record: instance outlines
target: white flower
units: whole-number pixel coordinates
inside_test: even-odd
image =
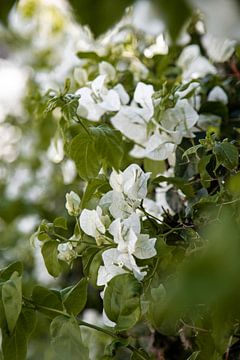
[[[222,38],[215,37],[211,34],[207,34],[202,37],[202,43],[208,55],[213,62],[224,62],[228,60],[232,55],[234,53],[236,41]]]
[[[147,191],[147,182],[150,176],[150,173],[144,173],[140,167],[136,164],[132,164],[123,171],[117,172],[115,170],[111,173],[109,182],[113,190],[108,192],[101,198],[100,202],[100,206],[109,210],[111,214],[115,219],[119,218],[124,219],[128,218],[139,206],[142,199],[146,197]]]
[[[80,217],[80,226],[81,228],[86,234],[95,238],[97,238],[100,236],[105,234],[106,230],[104,223],[106,219],[105,218],[102,214],[102,210],[100,206],[98,206],[96,210],[92,210],[84,209],[81,214]]]
[[[110,214],[116,219],[117,218],[122,218],[120,219],[128,218],[133,212],[140,204],[141,203],[137,201],[133,202],[127,201],[124,196],[123,193],[115,191],[109,191],[108,193],[104,194],[99,203],[100,206],[109,210]]]
[[[149,235],[144,234],[140,234],[141,227],[140,226],[140,220],[138,215],[134,212],[128,219],[121,221],[120,219],[116,219],[109,227],[109,232],[114,236],[114,242],[118,244],[117,248],[120,252],[124,253],[128,253],[129,255],[133,255],[140,259],[150,258],[156,255],[156,251],[154,247],[156,240],[155,238],[149,240]]]
[[[174,151],[176,146],[173,142],[173,141],[172,137],[165,133],[164,132],[160,133],[159,129],[156,128],[154,132],[148,139],[146,142],[142,143],[142,146],[136,145],[133,148],[130,153],[131,156],[138,158],[147,158],[158,161],[159,160],[164,160],[168,158]]]
[[[49,147],[47,151],[47,155],[48,159],[55,163],[59,163],[63,160],[64,156],[63,142],[60,138],[56,140],[58,141],[53,140],[52,139]]]
[[[144,110],[137,107],[127,106],[123,106],[119,112],[115,116],[111,118],[111,122],[113,126],[123,134],[123,135],[137,143],[141,143],[146,140],[147,136],[147,124],[149,120],[145,116],[146,114]]]
[[[147,126],[153,115],[154,111],[152,96],[154,92],[152,85],[147,85],[141,82],[137,86],[135,90],[133,103],[129,106],[122,106],[120,111],[113,117],[111,119],[113,126],[128,138],[136,142],[137,143],[141,143],[147,140]]]
[[[210,92],[208,95],[208,101],[218,101],[224,103],[222,104],[227,104],[228,102],[228,97],[224,90],[219,86],[215,86]]]
[[[194,126],[197,122],[199,117],[198,113],[196,112],[186,99],[178,100],[174,108],[167,109],[164,113],[160,123],[162,127],[167,133],[173,137],[173,141],[177,144],[181,143],[183,137],[192,137],[193,135],[192,131]]]
[[[104,251],[102,255],[104,266],[100,266],[98,273],[97,285],[100,286],[105,285],[114,277],[118,275],[123,274],[127,272],[133,272],[134,276],[141,281],[146,274],[146,272],[142,271],[142,267],[138,267],[133,256],[128,253],[123,253],[114,248]]]
[[[151,58],[155,55],[157,54],[164,55],[168,54],[169,49],[167,43],[164,38],[164,36],[163,34],[159,34],[161,35],[157,36],[155,44],[152,45],[144,50],[144,54],[147,58]]]
[[[99,65],[99,71],[100,75],[105,75],[107,77],[108,81],[114,81],[116,77],[116,71],[114,67],[109,63],[105,61],[102,61]]]
[[[177,62],[177,65],[182,68],[183,72],[182,76],[184,80],[192,79],[196,79],[200,77],[203,77],[208,74],[215,74],[217,71],[215,67],[203,56],[201,55],[199,46],[197,45],[190,45],[186,47],[185,47],[180,55],[180,56]]]
[[[76,92],[76,95],[80,95],[78,110],[77,109],[78,115],[88,119],[92,121],[99,121],[102,115],[108,111],[119,111],[121,106],[120,98],[118,94],[115,90],[108,90],[105,86],[106,75],[99,75],[91,84],[90,82],[90,87],[84,87],[80,89]]]
[[[80,202],[81,202],[80,198],[75,192],[71,191],[71,192],[66,194],[66,202],[65,206],[70,216],[78,216],[80,212]]]
[[[144,173],[142,169],[136,164],[131,164],[122,172],[117,173],[114,169],[110,177],[110,184],[112,188],[116,191],[121,192],[129,198],[133,200],[137,200],[145,198],[147,193],[147,182],[150,176],[150,173]]]
[[[65,242],[67,243],[62,243],[58,245],[58,259],[66,262],[69,263],[77,256],[76,252],[75,252],[73,244],[70,242]]]
[[[134,253],[133,254],[139,259],[146,259],[151,258],[157,254],[155,247],[156,239],[157,238],[150,238],[148,234],[140,234],[135,245]]]

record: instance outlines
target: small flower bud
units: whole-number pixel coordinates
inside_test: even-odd
[[[80,202],[81,202],[80,198],[75,192],[71,191],[71,192],[66,194],[66,202],[65,206],[70,216],[78,216],[80,213]]]

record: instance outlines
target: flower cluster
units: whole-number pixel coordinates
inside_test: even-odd
[[[149,259],[156,255],[155,243],[157,238],[152,238],[147,234],[141,233],[141,220],[144,214],[141,210],[142,201],[147,197],[147,183],[151,173],[144,173],[142,169],[136,164],[131,164],[125,171],[117,173],[115,170],[112,171],[109,182],[112,190],[103,195],[98,204],[95,210],[84,209],[81,213],[79,219],[79,223],[82,231],[87,235],[94,238],[98,246],[105,245],[107,249],[102,253],[103,266],[101,265],[98,272],[97,285],[104,286],[116,275],[131,272],[138,280],[142,280],[147,273],[145,268],[138,266],[137,259]],[[77,242],[72,237],[68,242],[59,244],[58,249],[58,258],[69,263],[77,256],[76,246]],[[72,190],[66,197],[66,207],[70,216],[78,216],[80,209],[80,198]]]
[[[136,259],[148,259],[156,255],[155,245],[156,239],[150,237],[146,234],[141,234],[141,218],[142,214],[139,210],[141,202],[147,195],[147,184],[150,174],[144,173],[138,165],[132,164],[124,171],[118,173],[114,170],[110,177],[110,183],[112,190],[106,193],[100,200],[99,205],[96,210],[92,210],[84,209],[80,216],[80,225],[84,233],[95,238],[98,245],[104,243],[109,245],[109,248],[103,252],[102,257],[104,265],[99,268],[97,283],[100,286],[105,285],[115,276],[127,272],[132,272],[138,280],[142,280],[146,273],[143,268],[137,265]]]

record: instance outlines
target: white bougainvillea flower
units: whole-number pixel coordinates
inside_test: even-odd
[[[128,218],[139,206],[142,199],[146,197],[147,191],[147,182],[150,176],[150,173],[144,173],[140,167],[136,164],[132,164],[123,171],[117,172],[115,170],[111,173],[109,182],[113,190],[103,195],[99,203],[102,208],[108,209],[111,214],[115,219],[119,218],[124,219]]]
[[[185,80],[195,79],[206,76],[208,74],[215,74],[217,71],[215,67],[203,56],[201,54],[200,49],[198,45],[190,45],[186,47],[185,47],[180,55],[178,59],[177,64],[180,68],[182,68],[183,73],[182,75]]]
[[[147,126],[153,115],[154,111],[152,96],[154,92],[152,85],[147,85],[141,82],[136,87],[134,95],[134,99],[130,106],[123,106],[119,112],[115,116],[110,119],[114,127],[122,133],[123,135],[137,143],[141,143],[147,141]]]
[[[133,254],[135,250],[136,243],[138,239],[138,234],[140,234],[140,221],[139,216],[135,213],[134,213],[127,219],[122,221],[119,219],[114,220],[111,224],[109,228],[109,232],[113,235],[114,241],[114,242],[118,244],[117,249],[121,252],[125,252],[131,254]]]
[[[59,244],[57,249],[58,251],[58,259],[66,262],[69,263],[74,259],[75,259],[77,255],[74,249],[74,247],[72,243],[70,242],[65,242],[67,243],[63,243]]]
[[[218,101],[224,103],[222,104],[227,104],[228,102],[228,97],[224,90],[219,86],[216,86],[209,92],[208,97],[208,101]]]
[[[139,259],[148,259],[154,257],[157,253],[155,248],[156,238],[150,238],[148,234],[140,234],[138,237],[136,244],[135,242],[134,256],[135,256]]]
[[[104,235],[106,231],[105,223],[107,219],[106,218],[106,217],[102,215],[102,210],[100,206],[99,207],[98,205],[96,210],[92,210],[84,209],[81,214],[80,217],[80,226],[84,233],[95,238],[97,238],[102,235]]]
[[[109,227],[109,232],[114,236],[114,242],[118,244],[117,248],[120,252],[124,253],[128,253],[129,255],[133,255],[140,259],[145,259],[150,258],[156,255],[155,245],[156,239],[150,239],[149,235],[141,234],[140,233],[141,228],[139,214],[133,213],[128,219],[121,221],[120,219],[116,219]]]
[[[133,148],[130,153],[130,155],[136,158],[147,158],[158,161],[159,160],[164,160],[168,158],[174,151],[176,147],[175,143],[173,143],[173,141],[172,137],[165,133],[164,132],[160,133],[159,129],[156,128],[153,134],[151,135],[150,136],[146,142],[141,145],[143,146],[135,145]]]
[[[111,173],[109,182],[114,191],[123,192],[129,199],[136,200],[142,199],[146,197],[147,191],[147,182],[150,176],[150,173],[144,173],[142,169],[136,164],[131,164],[122,172],[117,173],[114,169],[112,173]]]
[[[153,115],[154,109],[152,97],[154,93],[154,90],[152,85],[147,85],[142,82],[139,82],[135,90],[134,95],[134,101],[140,105],[142,109],[144,109],[146,112],[146,117],[149,117],[149,120]]]
[[[199,117],[198,113],[196,112],[186,99],[178,100],[174,108],[167,109],[164,113],[161,120],[161,125],[164,130],[173,138],[173,142],[177,144],[181,143],[183,137],[192,137],[194,136],[192,131],[194,126],[197,122]]]
[[[113,126],[123,134],[123,135],[137,143],[142,143],[142,141],[146,141],[147,135],[147,124],[149,120],[148,118],[145,118],[145,111],[139,108],[130,106],[123,106],[119,112],[115,116],[111,118],[111,122]]]
[[[90,83],[90,87],[84,87],[78,90],[75,94],[80,96],[78,110],[77,108],[78,115],[88,119],[92,121],[99,121],[102,116],[108,111],[119,111],[121,106],[120,98],[117,92],[113,89],[109,90],[106,88],[105,83],[106,79],[106,75],[99,75],[95,80]]]
[[[216,37],[208,33],[209,34],[205,34],[202,38],[202,43],[210,59],[214,62],[223,62],[227,61],[231,57],[235,50],[236,41],[224,38],[218,37]]]
[[[99,203],[99,204],[103,209],[107,209],[110,213],[115,219],[119,218],[124,219],[129,217],[135,210],[140,204],[139,200],[134,202],[128,201],[127,202],[123,194],[123,193],[115,191],[109,191],[108,193],[104,194]]]
[[[134,276],[139,280],[142,280],[147,273],[141,267],[137,266],[136,262],[133,256],[128,253],[123,253],[114,248],[107,250],[103,252],[102,257],[104,266],[100,266],[98,273],[97,285],[100,286],[105,285],[114,277],[121,274],[128,272],[133,272]]]
[[[65,206],[70,216],[78,216],[80,212],[80,205],[81,201],[79,196],[73,191],[70,191],[72,192],[66,194],[66,202]]]

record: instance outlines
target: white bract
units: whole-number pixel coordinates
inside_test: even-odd
[[[193,137],[193,128],[196,124],[198,120],[199,116],[197,112],[193,108],[186,99],[178,100],[174,108],[167,109],[164,113],[161,120],[161,126],[173,139],[173,143],[180,144],[183,137]]]
[[[78,115],[89,120],[94,121],[99,121],[104,114],[109,111],[119,111],[121,106],[120,96],[119,96],[118,92],[112,89],[108,90],[105,85],[106,75],[99,75],[94,81],[89,84],[89,87],[84,87],[78,90],[75,94],[80,96],[78,109],[77,110]]]
[[[65,242],[67,243],[63,243],[59,244],[57,249],[58,251],[58,259],[66,262],[69,263],[77,256],[76,252],[75,252],[73,244],[70,242]]]
[[[224,38],[214,37],[213,35],[209,34],[205,34],[202,38],[202,43],[210,59],[214,62],[224,62],[228,60],[232,55],[235,49],[236,41]]]
[[[182,75],[184,80],[197,79],[197,78],[206,76],[208,74],[215,74],[217,71],[215,67],[203,56],[201,55],[199,46],[197,45],[190,45],[186,47],[185,47],[180,55],[179,60],[178,58],[177,65],[181,68],[182,68],[183,73]]]
[[[99,207],[98,205],[96,210],[92,210],[84,209],[81,214],[80,217],[80,226],[83,231],[88,235],[93,237],[97,239],[106,233],[106,229],[105,225],[108,221],[108,217],[102,215],[102,210],[100,206]]]
[[[128,106],[122,106],[120,111],[113,117],[111,119],[112,124],[117,130],[121,131],[123,135],[137,143],[141,143],[147,140],[147,126],[153,115],[154,111],[152,96],[154,92],[152,85],[147,85],[141,82],[137,86],[135,90],[133,102]]]
[[[66,202],[65,206],[70,216],[78,216],[80,212],[80,205],[81,201],[79,196],[73,191],[70,191],[72,192],[66,194]]]
[[[146,197],[147,191],[147,182],[150,176],[150,173],[144,173],[140,167],[136,164],[132,164],[122,172],[117,173],[114,169],[112,173],[111,173],[109,182],[113,190],[110,191],[103,196],[99,203],[101,207],[108,209],[110,213],[115,219],[118,218],[124,219],[129,217],[139,206],[142,199]]]

